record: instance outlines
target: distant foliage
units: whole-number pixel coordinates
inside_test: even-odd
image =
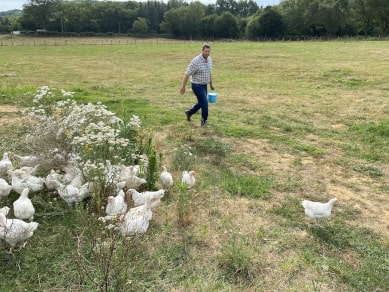
[[[255,1],[231,1],[219,0],[214,4],[205,5],[200,2],[170,1],[166,3],[157,1],[138,2],[90,1],[34,0],[27,3],[20,14],[16,14],[12,11],[6,14],[0,15],[0,32],[9,32],[16,30],[33,31],[44,30],[46,34],[60,33],[119,34],[133,34],[145,36],[166,35],[177,38],[224,38],[228,39],[245,38],[255,39],[272,38],[329,37],[366,35],[373,36],[387,36],[389,32],[388,18],[389,12],[389,2],[382,0],[365,0],[351,1],[329,0],[282,0],[277,6],[259,7]]]

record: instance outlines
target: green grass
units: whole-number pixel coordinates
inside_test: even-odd
[[[228,171],[222,174],[222,179],[224,182],[224,189],[233,196],[241,196],[255,198],[261,198],[268,199],[271,195],[270,191],[272,184],[272,179],[268,177],[264,177],[253,175],[242,174],[231,171]]]
[[[389,120],[385,119],[377,122],[364,122],[353,124],[350,128],[350,135],[354,142],[353,144],[348,146],[347,150],[349,150],[350,154],[359,157],[363,158],[367,160],[371,160],[387,162],[389,161],[388,152],[389,154]]]
[[[107,274],[110,291],[171,290],[200,291],[315,291],[385,291],[389,289],[387,212],[388,198],[388,126],[389,102],[387,59],[389,52],[387,41],[326,41],[320,42],[211,42],[214,65],[213,77],[218,94],[218,103],[210,105],[209,126],[200,128],[200,115],[194,115],[190,123],[186,122],[184,113],[195,101],[189,87],[184,97],[178,93],[183,74],[191,58],[201,51],[201,42],[151,43],[123,45],[22,46],[2,47],[0,57],[0,152],[29,153],[25,138],[30,128],[18,122],[19,111],[11,111],[10,107],[23,108],[30,106],[36,89],[44,85],[75,92],[77,102],[102,102],[124,120],[136,113],[141,119],[144,127],[153,137],[157,159],[173,173],[175,184],[155,213],[147,234],[131,239],[117,238],[109,272],[104,270],[109,252],[100,257],[93,248],[99,240],[112,237],[97,226],[82,207],[73,210],[50,193],[34,194],[32,199],[36,208],[36,219],[40,224],[37,231],[24,248],[13,256],[5,253],[6,247],[2,243],[0,257],[0,291],[23,291],[66,290],[89,291],[103,290]],[[332,197],[339,198],[330,220],[322,221],[320,227],[309,226],[300,201],[306,198],[325,202]],[[179,188],[182,170],[196,169],[196,186],[190,193]],[[188,219],[187,225],[179,224],[180,209]],[[10,205],[17,196],[14,192],[2,205]],[[91,278],[81,272],[81,266],[95,276]],[[78,240],[82,238],[80,255]]]

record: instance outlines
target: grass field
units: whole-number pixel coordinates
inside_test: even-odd
[[[201,51],[202,42],[153,43],[109,45],[52,45],[31,46],[0,46],[0,152],[23,152],[23,128],[20,124],[20,110],[31,105],[31,97],[25,94],[43,85],[75,92],[79,102],[102,102],[120,116],[136,113],[153,136],[153,142],[176,181],[180,181],[184,161],[179,152],[184,144],[193,151],[192,164],[197,173],[197,183],[191,198],[191,215],[188,226],[180,226],[177,214],[177,187],[173,188],[171,196],[158,207],[148,233],[131,240],[128,245],[118,248],[116,274],[109,279],[112,291],[389,291],[389,286],[389,51],[388,41],[268,42],[211,42],[214,66],[213,77],[218,96],[217,104],[210,104],[209,126],[200,128],[200,115],[195,115],[188,124],[184,113],[195,101],[189,86],[184,97],[178,93],[184,72],[191,58]],[[35,194],[32,199],[37,205],[36,221],[41,224],[24,249],[12,257],[2,248],[0,270],[0,291],[99,291],[99,267],[105,267],[103,261],[88,253],[84,263],[96,277],[80,276],[80,257],[76,243],[84,234],[86,241],[94,239],[93,231],[81,230],[79,223],[86,216],[78,209],[74,210],[59,202],[49,203]],[[302,199],[326,201],[335,196],[338,200],[330,219],[322,222],[320,226],[310,226],[300,203]],[[17,196],[13,194],[1,206],[12,202]]]

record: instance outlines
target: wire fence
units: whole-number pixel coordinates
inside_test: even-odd
[[[194,42],[198,42],[196,41],[165,39],[159,39],[155,38],[149,39],[125,38],[107,38],[85,37],[74,37],[70,38],[54,37],[41,37],[37,38],[21,37],[10,37],[8,38],[0,38],[0,46],[67,46],[90,45],[141,45],[148,44],[152,45],[169,44],[180,44]]]
[[[183,40],[175,39],[153,38],[116,37],[34,37],[12,36],[0,36],[0,47],[3,46],[67,46],[90,45],[143,45],[148,44],[152,45],[173,44],[183,44],[203,42],[203,43],[210,42],[235,42],[254,41],[258,42],[309,41],[344,41],[367,40],[373,40],[388,41],[389,37],[338,37],[334,38],[326,37],[303,37],[275,38],[258,38],[254,40],[240,39],[199,39]]]

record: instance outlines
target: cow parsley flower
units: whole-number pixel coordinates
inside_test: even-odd
[[[141,122],[140,118],[136,115],[133,115],[130,119],[130,120],[127,125],[128,127],[139,128],[141,127]]]

